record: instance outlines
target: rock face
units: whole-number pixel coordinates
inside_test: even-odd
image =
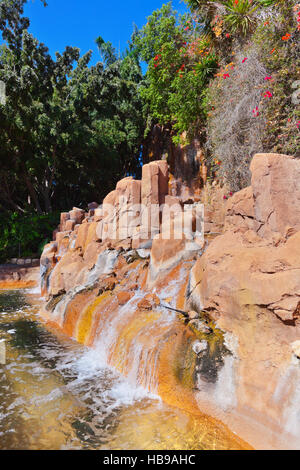
[[[29,263],[17,264],[13,265],[0,265],[0,289],[8,290],[15,289],[24,289],[29,288],[38,287],[39,283],[39,274],[40,268],[37,266],[30,266]]]
[[[53,241],[45,247],[41,260],[42,293],[48,298],[47,313],[52,323],[59,325],[68,334],[88,345],[99,339],[109,345],[108,358],[124,374],[133,364],[138,377],[156,377],[159,391],[173,403],[183,406],[176,393],[178,377],[192,385],[182,393],[184,404],[194,413],[198,413],[193,390],[197,389],[196,397],[200,408],[222,420],[257,448],[300,447],[299,398],[300,376],[300,161],[286,155],[262,154],[254,156],[251,166],[252,185],[233,195],[220,185],[207,185],[200,195],[185,197],[182,191],[176,193],[169,180],[166,161],[154,161],[144,166],[141,182],[128,177],[121,180],[100,206],[93,202],[86,212],[77,208],[61,215],[60,227]],[[173,307],[182,312],[190,312],[183,322],[178,320]],[[204,242],[197,227],[200,219],[205,232],[210,235]],[[202,201],[206,206],[204,217],[197,215]],[[186,369],[192,366],[194,371],[188,381]]]
[[[300,230],[300,165],[299,160],[285,155],[269,154],[258,154],[253,160],[251,165],[252,179],[251,185],[253,190],[254,206],[255,219],[259,225],[256,230],[258,234],[265,237],[275,232],[285,235],[287,230],[291,227],[295,232]]]
[[[225,224],[225,233],[213,241],[204,255],[193,268],[191,287],[198,290],[204,307],[215,308],[219,305],[219,311],[226,311],[227,293],[232,303],[234,294],[239,300],[239,307],[252,305],[265,307],[278,316],[282,321],[295,322],[300,302],[300,279],[299,275],[300,261],[300,161],[287,156],[271,154],[257,154],[251,163],[252,177],[252,186],[235,194],[228,202]],[[282,177],[286,179],[289,191],[285,191],[280,188],[285,187]],[[213,282],[206,277],[213,276]]]
[[[131,177],[127,177],[118,182],[115,190],[111,192],[105,197],[101,206],[96,203],[89,204],[87,213],[80,209],[74,207],[71,211],[62,213],[60,222],[59,231],[55,231],[55,238],[53,242],[45,247],[41,262],[43,279],[43,286],[47,286],[48,295],[58,295],[86,282],[89,278],[89,273],[97,264],[100,256],[106,249],[127,250],[144,248],[150,250],[154,239],[151,261],[152,265],[151,273],[156,277],[158,271],[167,271],[173,268],[175,264],[188,256],[194,256],[195,252],[201,250],[203,241],[193,229],[197,204],[193,206],[189,204],[185,207],[180,198],[168,195],[168,184],[169,178],[168,165],[166,161],[154,161],[143,166],[142,181],[135,180]],[[190,209],[188,217],[184,216],[185,209]],[[174,236],[174,231],[178,232],[178,237]],[[161,244],[162,233],[164,240]]]
[[[193,305],[208,311],[211,318],[215,320],[220,328],[233,334],[238,341],[237,360],[235,364],[235,391],[238,404],[236,409],[241,413],[259,421],[270,429],[293,434],[300,432],[300,423],[293,422],[293,413],[298,413],[297,409],[289,408],[287,399],[279,388],[285,374],[290,375],[290,390],[296,390],[300,382],[300,363],[291,371],[292,345],[300,338],[300,160],[284,155],[268,154],[259,154],[254,157],[251,165],[252,177],[251,186],[235,194],[227,203],[224,234],[216,238],[209,246],[205,253],[196,263],[191,272],[188,296]],[[279,395],[283,401],[278,405]]]

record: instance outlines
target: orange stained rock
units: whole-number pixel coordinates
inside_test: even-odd
[[[97,231],[98,223],[99,222],[90,222],[92,223],[88,224],[88,229],[85,242],[84,249],[85,251],[89,245],[92,241],[97,241],[98,239]]]
[[[117,296],[113,293],[109,292],[105,292],[106,295],[101,295],[101,302],[93,306],[93,321],[92,321],[89,335],[88,340],[86,344],[88,346],[93,346],[98,341],[102,331],[117,314],[118,306]]]
[[[158,365],[158,381],[157,392],[164,402],[170,405],[181,409],[189,413],[194,417],[200,417],[201,421],[206,420],[205,430],[209,434],[213,432],[215,440],[215,448],[220,449],[224,447],[230,449],[241,450],[252,449],[251,446],[234,434],[221,422],[213,418],[207,416],[200,410],[195,398],[193,391],[193,387],[192,378],[195,365],[195,356],[191,350],[191,345],[195,337],[193,333],[186,329],[181,325],[176,325],[178,326],[169,332],[169,337],[161,350]]]
[[[92,324],[95,320],[95,316],[96,311],[95,310],[103,301],[107,299],[111,296],[111,292],[104,292],[103,294],[96,298],[91,302],[87,306],[80,315],[80,316],[77,322],[76,329],[76,339],[79,343],[83,344],[87,344],[92,331]]]
[[[76,326],[79,319],[81,313],[89,304],[95,298],[96,292],[89,292],[85,291],[76,295],[72,300],[67,306],[64,319],[63,330],[66,334],[72,337],[75,337]]]
[[[124,305],[129,302],[129,301],[134,295],[134,293],[132,292],[120,291],[122,292],[117,293],[117,296],[119,305]]]
[[[81,251],[84,251],[88,234],[89,228],[90,228],[90,224],[86,224],[83,224],[78,227],[78,232],[75,244],[75,248],[77,249],[79,248],[83,250]]]
[[[28,280],[29,281],[22,280],[16,281],[12,280],[8,280],[6,281],[0,281],[0,290],[9,290],[20,289],[33,288],[37,286],[37,282]]]
[[[139,310],[132,313],[128,312],[128,315],[120,321],[118,328],[117,339],[114,344],[109,356],[110,364],[117,368],[122,373],[126,376],[129,375],[135,362],[137,361],[138,373],[137,381],[142,385],[145,385],[144,380],[148,373],[147,366],[145,363],[146,352],[153,347],[153,343],[155,336],[151,334],[148,327],[160,318],[160,313],[151,311],[141,311]],[[140,357],[136,357],[136,351],[135,347],[136,341],[141,345],[144,352],[144,360]]]
[[[145,298],[142,299],[142,300],[138,302],[138,308],[141,310],[151,310],[152,308],[152,304],[150,300]]]

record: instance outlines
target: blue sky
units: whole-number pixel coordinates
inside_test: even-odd
[[[47,0],[48,5],[45,9],[40,0],[28,0],[24,13],[29,17],[31,22],[30,31],[35,37],[46,45],[52,55],[57,51],[62,52],[67,45],[80,48],[82,55],[90,49],[94,51],[92,63],[98,62],[99,56],[94,41],[100,35],[106,41],[111,41],[116,49],[122,51],[126,48],[128,39],[130,39],[134,22],[140,28],[146,22],[146,18],[155,10],[168,1],[158,0],[84,0]],[[185,4],[180,0],[174,0],[173,5],[177,11],[185,12]]]

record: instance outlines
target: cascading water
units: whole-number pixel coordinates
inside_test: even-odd
[[[241,448],[240,441],[216,423],[204,416],[194,416],[163,404],[156,395],[149,393],[139,382],[149,389],[157,388],[157,378],[155,374],[158,359],[156,334],[163,338],[162,327],[169,329],[175,315],[163,312],[160,318],[143,320],[139,325],[139,333],[122,358],[120,368],[127,368],[127,381],[114,368],[108,367],[107,362],[113,357],[112,345],[119,322],[109,318],[98,336],[93,348],[87,348],[61,334],[43,326],[38,315],[39,305],[29,306],[24,292],[1,292],[0,297],[0,339],[6,342],[6,364],[0,365],[0,449],[190,449]],[[131,314],[123,307],[118,318],[124,320],[122,329]],[[126,344],[120,340],[117,347],[118,352]],[[143,368],[146,378],[142,381]],[[151,325],[148,330],[147,323]]]

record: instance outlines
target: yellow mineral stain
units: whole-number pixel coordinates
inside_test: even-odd
[[[113,351],[111,351],[110,359],[112,364],[122,373],[126,376],[128,373],[132,364],[130,357],[130,350],[137,338],[144,344],[147,342],[147,335],[140,335],[141,331],[148,325],[150,325],[160,317],[160,313],[154,312],[153,311],[149,312],[136,311],[134,316],[124,325],[122,327],[115,343]]]
[[[76,340],[82,344],[86,344],[91,331],[92,323],[95,310],[102,302],[108,298],[112,294],[109,292],[105,292],[98,297],[89,305],[85,309],[80,316],[77,324],[76,331]]]

